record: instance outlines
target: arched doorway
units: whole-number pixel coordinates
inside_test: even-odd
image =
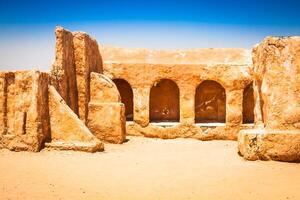
[[[128,121],[132,121],[133,119],[133,93],[132,89],[130,85],[126,80],[122,79],[114,79],[113,81],[116,85],[120,94],[122,103],[124,103],[125,107],[125,112],[127,122]]]
[[[215,81],[207,80],[205,81],[204,81],[197,87],[195,97],[195,123],[211,123],[218,122],[225,123],[226,115],[226,96],[225,89],[218,83]]]
[[[243,96],[243,123],[247,124],[248,123],[254,123],[254,102],[253,87],[253,83],[251,83],[244,89]]]
[[[177,85],[174,81],[167,79],[162,79],[151,88],[150,95],[150,122],[179,122],[180,117],[179,98],[179,89]]]

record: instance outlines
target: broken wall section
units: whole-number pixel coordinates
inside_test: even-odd
[[[102,59],[98,47],[97,41],[84,32],[71,32],[60,27],[57,27],[55,31],[56,39],[55,61],[51,70],[51,82],[70,108],[79,116],[79,118],[85,122],[87,118],[88,108],[88,104],[90,97],[90,73],[95,72],[102,73]]]
[[[256,93],[255,98],[256,107],[255,118],[261,120],[262,126],[257,126],[257,128],[252,130],[245,130],[240,132],[239,137],[239,153],[247,159],[252,160],[263,159],[263,160],[300,161],[300,37],[268,37],[263,42],[253,49],[254,78],[255,76],[254,84]]]
[[[125,107],[123,103],[121,103],[121,98],[117,88],[113,81],[107,77],[101,74],[95,73],[91,73],[91,100],[89,103],[89,108],[87,124],[92,133],[99,139],[107,142],[120,144],[124,142],[126,137],[126,126]]]
[[[16,151],[39,151],[42,147],[45,141],[50,139],[50,125],[48,105],[48,85],[49,81],[48,74],[36,71],[19,71],[15,72],[0,72],[0,94],[1,92],[0,100],[1,104],[0,105],[1,124],[0,131],[0,141],[2,148],[7,148]]]

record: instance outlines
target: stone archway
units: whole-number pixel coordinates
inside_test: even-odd
[[[122,79],[114,79],[113,81],[116,85],[120,94],[122,103],[124,103],[125,107],[126,122],[127,121],[132,121],[133,119],[133,92],[131,86],[126,80]]]
[[[195,123],[213,123],[218,122],[225,123],[226,115],[226,96],[225,89],[218,83],[215,81],[207,80],[205,81],[204,81],[197,87],[195,95]]]
[[[162,79],[152,87],[150,93],[150,122],[179,122],[180,116],[179,92],[179,89],[177,85],[174,81],[167,79]]]

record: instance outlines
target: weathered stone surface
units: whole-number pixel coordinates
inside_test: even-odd
[[[90,76],[91,76],[90,81],[90,102],[101,103],[115,102],[119,102],[121,101],[119,92],[116,86],[113,81],[104,75],[102,74],[92,72]]]
[[[55,61],[51,70],[51,82],[66,102],[69,107],[84,121],[87,119],[87,109],[90,96],[90,72],[102,72],[102,60],[96,40],[85,33],[81,32],[71,32],[60,27],[57,27],[55,32],[56,34],[56,46]]]
[[[57,27],[55,31],[56,38],[55,57],[55,61],[52,67],[51,72],[51,82],[55,87],[65,101],[74,112],[78,115],[78,92],[77,88],[76,75],[75,62],[74,53],[73,34],[66,30],[61,27]]]
[[[205,141],[210,140],[237,140],[237,135],[241,129],[251,129],[252,126],[241,125],[232,127],[223,125],[216,124],[212,124],[206,125],[204,124],[200,126],[192,123],[180,123],[176,125],[167,126],[167,125],[164,126],[153,123],[150,123],[146,128],[136,123],[127,122],[126,131],[128,135],[139,136],[152,137],[150,138],[156,137],[164,139],[185,138],[193,138]]]
[[[116,86],[110,79],[103,75],[95,73],[91,73],[90,90],[91,88],[91,96],[88,109],[88,119],[87,124],[92,133],[98,137],[101,140],[112,143],[117,143],[119,144],[125,142],[126,129],[125,125],[126,121],[125,114],[125,108],[123,103],[120,103],[120,95]]]
[[[246,65],[251,64],[251,50],[238,48],[211,48],[207,49],[203,48],[199,49],[175,50],[159,50],[139,48],[131,48],[133,49],[116,47],[105,46],[101,46],[100,48],[102,56],[106,62],[133,63],[171,64],[221,64]]]
[[[88,112],[88,103],[90,100],[90,73],[93,72],[102,73],[102,59],[98,47],[96,40],[92,38],[84,32],[73,32],[74,38],[73,40],[75,49],[74,54],[75,58],[76,74],[78,93],[79,116],[81,120],[86,121]]]
[[[243,115],[242,105],[243,99],[243,89],[239,89],[241,90],[232,90],[227,92],[226,95],[226,117],[227,125],[230,126],[237,126],[241,124],[242,123]]]
[[[299,132],[300,117],[300,37],[286,37],[282,38],[274,37],[268,37],[260,44],[253,49],[253,57],[254,71],[253,73],[255,78],[254,87],[256,102],[255,110],[256,128],[251,131],[241,131],[239,135],[239,151],[241,155],[247,159],[253,160],[260,159],[266,160],[270,159],[284,161],[299,161],[300,155],[300,130]]]
[[[243,156],[246,160],[272,160],[292,162],[300,161],[300,130],[277,130],[255,129],[252,130],[244,130],[240,131],[238,139],[238,146],[239,154]]]
[[[51,129],[51,143],[47,143],[46,146],[51,148],[65,150],[75,150],[92,152],[99,151],[103,151],[104,146],[89,130],[85,125],[71,109],[67,105],[60,96],[53,86],[49,86],[49,109]]]
[[[100,140],[112,143],[120,144],[124,142],[126,135],[126,129],[125,125],[126,121],[125,114],[125,108],[123,103],[91,103],[90,101],[89,105],[88,126],[92,133],[100,139]]]
[[[263,120],[266,127],[272,129],[295,129],[300,121],[300,45],[300,37],[286,37],[282,38],[274,37],[268,37],[259,45],[253,49],[253,60],[255,77],[258,83],[260,98],[261,96],[261,104],[263,116]]]
[[[4,85],[1,89],[2,96],[1,99],[2,103],[1,113],[3,121],[2,129],[3,131],[1,141],[3,147],[16,151],[39,151],[46,140],[49,139],[50,133],[50,125],[48,111],[48,90],[49,78],[48,74],[35,71],[20,71],[16,72],[1,73],[1,81]]]
[[[242,108],[243,100],[243,91],[252,81],[252,77],[251,73],[252,69],[251,65],[217,64],[163,64],[141,63],[115,63],[105,62],[104,67],[104,74],[112,79],[124,79],[131,85],[134,97],[133,99],[134,111],[133,124],[128,122],[127,129],[127,134],[138,135],[142,135],[152,137],[168,138],[185,137],[189,134],[189,137],[206,140],[207,138],[212,139],[236,139],[238,132],[242,127],[243,112]],[[178,122],[180,126],[173,125],[173,127],[167,128],[159,127],[161,124],[150,123],[150,98],[151,88],[155,86],[161,79],[169,79],[176,83],[179,89],[179,108],[180,118]],[[213,108],[215,113],[226,113],[223,118],[225,122],[226,127],[208,128],[204,135],[202,129],[195,125],[195,116],[196,118],[195,108],[196,104],[207,104],[206,111],[211,108],[209,102],[215,98],[213,94],[212,99],[208,99],[204,102],[196,102],[196,91],[198,86],[206,80],[215,81],[225,89],[221,90],[226,94],[226,102],[224,102],[223,110],[226,106],[226,112],[220,112],[221,107],[217,108]],[[214,100],[217,105],[221,99]],[[164,93],[168,99],[168,93]],[[172,89],[170,92],[174,92]]]

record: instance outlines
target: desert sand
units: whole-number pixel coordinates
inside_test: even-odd
[[[269,161],[246,161],[237,154],[237,141],[200,141],[193,139],[177,139],[167,140],[138,137],[128,137],[129,141],[121,145],[105,144],[106,152],[90,153],[67,151],[50,151],[44,150],[40,153],[0,151],[0,199],[73,199],[144,199],[227,199],[300,199],[300,164]]]

